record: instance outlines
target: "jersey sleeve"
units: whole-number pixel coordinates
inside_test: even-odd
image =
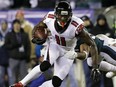
[[[82,20],[79,18],[78,17],[77,23],[78,21],[78,26],[77,26],[75,34],[77,35],[84,29],[84,25]]]
[[[52,11],[53,12],[48,12],[44,17],[43,21],[44,23],[48,23],[51,19],[54,19],[54,12]]]

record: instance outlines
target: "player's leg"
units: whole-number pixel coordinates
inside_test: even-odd
[[[111,64],[106,61],[101,61],[99,65],[99,69],[103,71],[114,71],[112,72],[116,71],[116,66]],[[91,66],[92,66],[92,60],[93,59],[89,58],[87,60],[88,65]]]
[[[53,86],[54,84],[54,87],[59,87],[66,76],[67,76],[72,65],[74,60],[71,60],[67,58],[62,57],[58,59],[59,60],[55,62],[54,67],[54,75],[52,81]],[[58,80],[58,84],[57,82]]]
[[[109,63],[105,61],[101,61],[100,64],[99,69],[103,71],[109,71],[116,72],[116,66]]]
[[[41,76],[31,82],[30,87],[37,87],[44,83],[44,82],[49,80],[52,79],[53,74],[51,68],[50,69],[46,71],[42,74],[41,75]]]
[[[5,73],[5,67],[1,66],[0,67],[0,87],[5,87],[5,83],[4,79]]]
[[[54,64],[54,75],[52,79],[52,80],[46,82],[41,85],[40,87],[56,87],[60,87],[61,84],[64,79],[67,75],[69,71],[71,66],[72,66],[74,60],[71,60],[67,58],[61,57],[58,59],[57,60]],[[48,86],[46,86],[46,85],[47,85]]]
[[[116,50],[115,49],[116,47],[114,47],[114,49],[110,47],[106,46],[103,46],[103,48],[100,53],[101,56],[108,62],[114,65],[116,65]]]
[[[105,61],[101,61],[100,64],[99,69],[103,71],[108,71],[108,73],[106,73],[106,77],[108,78],[112,78],[112,77],[116,76],[116,66],[109,63]],[[89,58],[87,60],[88,65],[91,66],[92,66],[92,60],[93,59]]]
[[[28,70],[26,63],[26,61],[22,60],[21,62],[20,60],[19,72],[20,72],[19,76],[19,80],[23,79],[27,74],[28,73],[27,69]]]
[[[38,87],[54,87],[52,84],[52,80],[49,80],[45,82],[40,86]]]
[[[44,74],[41,74],[40,77],[39,77],[31,82],[30,86],[28,87],[38,87],[39,86],[46,81]]]
[[[106,77],[108,78],[112,78],[112,77],[116,76],[116,66],[113,65],[105,61],[103,61],[100,63],[100,67],[99,68],[104,71],[110,71],[106,73]]]
[[[113,69],[110,72],[106,73],[106,76],[107,78],[111,78],[114,77],[116,74],[115,68],[116,68],[116,60],[115,60],[115,55],[116,55],[116,47],[113,46],[110,46],[108,47],[106,46],[106,47],[104,47],[105,49],[104,50],[107,50],[105,51],[106,53],[103,52],[101,52],[101,55],[103,55],[105,57],[106,60],[112,64],[113,64],[113,65],[109,65],[110,67],[107,66],[104,66],[104,67],[107,67],[108,69]],[[114,67],[113,65],[115,65]],[[103,64],[106,65],[106,64]],[[108,55],[108,54],[110,54]],[[112,59],[112,58],[114,58]],[[107,53],[107,54],[106,53]],[[111,58],[112,57],[112,58]],[[108,64],[107,64],[108,65]]]
[[[41,75],[41,73],[49,69],[54,62],[59,56],[59,53],[56,45],[52,44],[51,43],[48,47],[50,48],[47,48],[45,53],[44,60],[40,65],[35,66],[25,78],[20,81],[24,86],[34,79]]]

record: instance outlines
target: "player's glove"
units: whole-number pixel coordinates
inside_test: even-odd
[[[33,30],[32,31],[32,41],[31,39],[32,43],[36,44],[41,45],[46,42],[47,36],[48,36],[47,27],[45,26],[40,26],[40,24],[36,24],[38,25],[35,25]]]
[[[32,41],[31,39],[32,43],[36,44],[41,45],[46,42],[46,39],[33,38],[32,37]]]
[[[100,80],[100,76],[101,74],[99,70],[100,69],[96,69],[94,67],[91,72],[91,77],[93,81],[98,82]]]
[[[16,83],[8,87],[24,87],[22,83],[21,82],[17,82],[19,83]]]
[[[77,56],[78,58],[78,54],[74,51],[69,51],[63,56],[72,60],[76,58]]]

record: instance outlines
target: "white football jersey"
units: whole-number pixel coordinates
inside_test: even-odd
[[[72,16],[71,21],[69,24],[69,25],[65,31],[61,33],[57,32],[55,26],[55,20],[56,20],[54,16],[54,11],[50,12],[45,16],[45,17],[43,21],[47,26],[51,33],[52,38],[53,42],[57,43],[57,44],[63,48],[70,50],[75,48],[77,40],[76,35],[80,34],[78,33],[81,32],[83,29],[83,21],[79,18],[75,16]]]

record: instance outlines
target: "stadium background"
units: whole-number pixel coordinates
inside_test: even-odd
[[[38,6],[36,7],[28,6],[28,3],[26,7],[26,4],[23,4],[27,1],[28,2],[29,0],[22,0],[22,3],[21,2],[21,0],[8,0],[11,2],[11,1],[15,1],[13,6],[7,6],[3,8],[1,6],[1,2],[0,5],[0,21],[4,19],[6,19],[8,21],[9,27],[10,28],[12,27],[11,22],[14,20],[17,10],[20,10],[20,6],[22,10],[23,9],[25,17],[25,18],[35,25],[36,24],[43,18],[48,11],[53,10],[54,5],[52,4],[50,5],[50,3],[56,3],[59,0],[49,0],[49,3],[48,0],[35,0],[37,1],[38,1]],[[114,0],[68,0],[70,1],[74,1],[73,5],[75,2],[76,4],[74,8],[73,7],[73,12],[76,16],[81,17],[86,14],[89,18],[90,17],[94,24],[97,17],[97,15],[101,13],[105,14],[106,17],[111,28],[112,28],[113,25],[116,25],[116,1]],[[84,87],[84,77],[81,77],[82,72],[83,73],[83,69],[82,71],[79,71],[78,76],[81,76],[79,77],[76,76],[77,79],[82,79],[81,84],[80,82],[81,87]],[[78,68],[82,68],[81,61],[77,66]],[[116,87],[116,78],[112,78],[115,80],[113,80],[115,85],[114,87]],[[18,4],[22,4],[24,6],[22,6],[16,5],[16,1]],[[0,2],[4,1],[6,0],[0,0]],[[30,0],[30,1],[34,1],[34,0]],[[48,3],[49,5],[47,5]],[[48,8],[49,7],[51,8]]]

